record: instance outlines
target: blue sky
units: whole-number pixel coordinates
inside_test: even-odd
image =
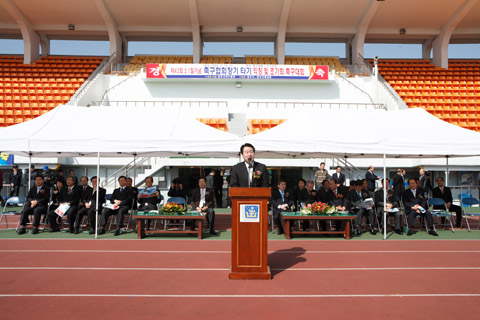
[[[206,42],[204,46],[204,55],[233,55],[239,57],[246,55],[274,55],[274,43],[258,42]],[[109,56],[109,45],[107,41],[78,41],[52,40],[51,45],[51,55],[96,55]],[[192,55],[192,42],[129,42],[129,55],[141,54],[174,55]],[[421,45],[417,44],[366,44],[364,50],[364,56],[368,58],[376,56],[387,58],[421,58]],[[345,57],[345,44],[339,43],[286,43],[286,55],[334,56]],[[457,44],[449,46],[449,58],[473,58],[480,59],[480,44]],[[0,39],[0,54],[23,54],[23,40]]]

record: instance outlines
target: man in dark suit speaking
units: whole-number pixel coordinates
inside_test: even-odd
[[[253,145],[247,143],[241,146],[240,152],[244,160],[244,161],[237,164],[232,168],[231,175],[230,187],[270,187],[270,179],[265,165],[254,161],[255,149]]]

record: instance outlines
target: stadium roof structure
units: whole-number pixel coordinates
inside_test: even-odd
[[[0,0],[5,10],[0,10],[0,38],[24,38],[26,59],[37,54],[35,44],[41,43],[43,52],[49,52],[49,39],[85,39],[110,40],[111,54],[124,50],[130,40],[177,41],[192,41],[194,61],[201,57],[202,41],[275,41],[276,54],[280,63],[284,60],[285,42],[344,42],[353,53],[350,57],[354,64],[363,51],[363,44],[367,42],[390,43],[423,43],[425,55],[430,56],[430,50],[434,50],[434,64],[443,65],[447,58],[448,43],[478,43],[480,38],[480,1],[474,0],[287,0],[138,0],[134,1],[126,0]]]

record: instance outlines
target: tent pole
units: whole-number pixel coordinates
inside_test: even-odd
[[[97,152],[97,178],[96,197],[96,210],[95,229],[95,239],[98,239],[98,229],[99,201],[99,194],[100,174],[100,152]]]
[[[448,186],[449,180],[449,157],[450,156],[446,155],[446,172],[445,181],[445,185]]]
[[[29,152],[29,162],[28,171],[29,173],[27,186],[28,186],[25,194],[27,195],[29,191],[29,190],[31,187],[31,171],[32,159],[31,161],[32,154],[33,153]]]
[[[134,153],[134,160],[133,167],[134,171],[133,176],[133,186],[135,186],[136,180],[136,153]]]
[[[388,187],[386,184],[386,154],[384,154],[383,157],[383,176],[384,181],[383,185],[384,191],[384,200],[383,198],[384,205],[383,218],[384,240],[386,240],[387,219],[386,204]]]

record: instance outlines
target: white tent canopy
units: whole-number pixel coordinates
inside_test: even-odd
[[[295,117],[272,129],[250,136],[245,140],[255,145],[257,157],[278,157],[282,156],[303,157],[381,157],[385,154],[391,157],[427,158],[453,156],[475,156],[480,155],[480,133],[458,127],[441,120],[421,109],[410,109],[393,111],[317,110],[319,109],[302,109]]]
[[[180,107],[88,107],[60,106],[46,114],[27,122],[0,130],[0,149],[5,152],[28,156],[30,153],[39,157],[97,156],[98,151],[104,156],[131,156],[135,154],[141,156],[171,156],[180,155],[203,156],[224,156],[237,154],[242,140],[235,135],[223,132],[203,124],[189,115]]]
[[[302,109],[295,117],[272,129],[243,138],[209,127],[190,116],[183,107],[88,107],[61,106],[40,117],[18,125],[0,129],[0,149],[5,152],[28,156],[49,157],[96,156],[98,152],[107,157],[130,156],[135,154],[139,156],[237,156],[241,143],[250,142],[256,147],[258,157],[306,157],[310,158],[325,157],[381,157],[385,154],[391,157],[429,158],[451,156],[480,156],[480,133],[464,129],[447,123],[420,109],[410,109],[398,111],[367,111]]]

